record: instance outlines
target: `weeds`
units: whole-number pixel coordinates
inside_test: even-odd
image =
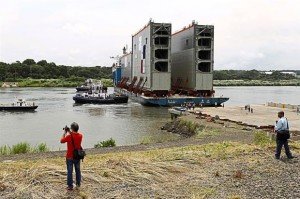
[[[272,142],[270,138],[266,133],[261,131],[257,131],[256,133],[255,131],[254,138],[254,143],[257,145],[261,146],[265,146],[271,144]]]
[[[216,129],[207,129],[203,127],[202,128],[198,128],[196,134],[196,138],[201,138],[199,139],[204,138],[211,137],[220,135],[220,131]]]
[[[45,152],[49,151],[49,149],[46,144],[47,143],[43,143],[39,144],[36,148],[38,153],[39,152]]]
[[[195,134],[198,128],[200,127],[199,124],[196,123],[192,121],[182,120],[180,120],[179,125],[179,127],[184,127],[185,125],[188,129],[188,131],[194,134]]]
[[[148,136],[143,137],[140,143],[141,144],[145,145],[155,143],[162,143],[170,141],[175,141],[179,139],[179,137],[171,133],[166,133],[162,134],[156,134]]]
[[[9,146],[5,145],[3,146],[1,146],[0,149],[0,155],[9,155],[11,150]]]
[[[38,145],[35,147],[31,147],[29,143],[25,142],[21,142],[11,146],[5,145],[0,147],[0,155],[12,155],[16,154],[33,153],[38,153],[45,152],[49,151],[49,149],[45,142]]]
[[[11,153],[14,154],[18,154],[27,153],[31,151],[31,148],[29,143],[25,142],[21,142],[21,143],[16,144],[11,147]]]
[[[110,147],[115,147],[116,145],[116,143],[114,139],[110,138],[110,139],[99,142],[98,143],[94,145],[94,148]]]

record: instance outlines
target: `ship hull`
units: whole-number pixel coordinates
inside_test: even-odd
[[[128,97],[126,96],[113,97],[113,98],[102,99],[95,97],[88,97],[90,98],[84,97],[78,97],[76,96],[72,99],[76,102],[74,103],[83,104],[115,104],[127,103],[128,101]]]
[[[116,88],[115,87],[115,92],[126,95],[127,96],[132,100],[137,102],[145,106],[161,106],[166,107],[179,106],[185,103],[195,103],[196,105],[207,106],[220,106],[225,102],[229,100],[229,98],[225,97],[196,97],[188,96],[168,97],[147,97],[132,93],[124,89]]]
[[[0,111],[33,111],[39,107],[37,106],[3,106],[1,107],[0,105]]]

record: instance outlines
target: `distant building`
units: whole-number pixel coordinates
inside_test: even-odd
[[[288,72],[282,71],[279,73],[295,76],[293,77],[297,77],[297,73],[295,72]],[[263,71],[260,73],[268,75],[272,75],[274,71]]]
[[[293,72],[281,72],[282,74],[286,74],[291,75],[295,77],[297,77],[297,73]]]
[[[274,73],[271,71],[263,71],[262,73],[264,74],[271,75]]]

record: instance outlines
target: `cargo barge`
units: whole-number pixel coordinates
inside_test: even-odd
[[[140,94],[136,94],[125,89],[120,89],[122,88],[115,87],[115,92],[126,95],[127,96],[132,100],[137,102],[145,106],[158,106],[167,107],[180,106],[186,103],[195,103],[197,107],[198,106],[220,106],[224,103],[230,99],[226,97],[201,97],[185,96],[173,95],[175,96],[157,97],[150,97],[144,96]]]
[[[115,92],[126,95],[131,99],[140,103],[146,106],[179,106],[185,103],[192,103],[198,106],[220,106],[230,99],[226,97],[215,97],[215,92],[213,89],[213,74],[214,52],[214,26],[210,25],[199,25],[195,22],[186,27],[181,30],[171,34],[172,25],[169,23],[155,23],[149,20],[149,23],[132,36],[131,50],[128,54],[127,48],[123,47],[123,55],[119,57],[113,68]]]

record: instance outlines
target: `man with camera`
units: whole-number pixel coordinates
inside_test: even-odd
[[[70,128],[66,126],[67,127],[63,128],[64,132],[63,136],[61,138],[60,142],[63,143],[67,143],[66,163],[67,167],[67,183],[68,187],[66,188],[70,191],[73,190],[73,175],[72,177],[73,171],[73,166],[75,167],[76,179],[76,188],[79,188],[81,184],[81,178],[80,163],[80,159],[83,159],[84,154],[83,157],[78,157],[78,151],[80,150],[84,152],[82,149],[81,145],[82,141],[82,134],[78,132],[79,128],[79,125],[75,122],[73,122],[70,127]]]
[[[284,117],[284,113],[285,112],[282,111],[278,112],[278,116],[279,120],[277,121],[276,122],[275,128],[276,138],[276,145],[277,143],[275,157],[276,159],[280,159],[280,157],[282,146],[284,146],[286,155],[288,159],[291,159],[296,158],[291,154],[288,143],[288,139],[290,138],[289,127],[288,121],[286,117]]]

